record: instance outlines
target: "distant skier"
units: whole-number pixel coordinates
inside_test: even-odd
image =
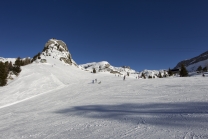
[[[125,76],[126,77],[124,74],[123,80],[125,80]]]
[[[97,82],[97,79],[95,79],[95,82]]]
[[[205,74],[201,75],[204,77],[205,77]]]
[[[101,80],[100,82],[97,83],[100,84],[101,84]]]
[[[94,80],[92,80],[93,85],[94,84]]]

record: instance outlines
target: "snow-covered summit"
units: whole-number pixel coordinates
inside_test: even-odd
[[[44,49],[43,49],[42,53],[37,54],[33,59],[33,61],[38,62],[45,63],[51,61],[50,59],[53,58],[59,60],[64,63],[66,64],[73,65],[77,65],[75,61],[72,59],[72,55],[70,53],[66,44],[66,43],[61,40],[59,40],[52,38],[53,39],[49,39],[45,45]]]
[[[130,69],[130,67],[125,66],[127,67],[122,66],[124,67],[115,67],[111,65],[110,64],[110,63],[106,61],[102,61],[100,62],[93,62],[79,65],[81,68],[86,70],[93,71],[93,69],[94,69],[99,72],[105,72],[105,71],[116,74],[117,72],[117,74],[126,75],[128,73],[132,74],[136,73],[136,71],[132,69]]]

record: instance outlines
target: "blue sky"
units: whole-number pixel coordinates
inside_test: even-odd
[[[51,38],[55,38],[63,40],[67,45],[70,52],[74,60],[79,64],[90,62],[108,61],[112,66],[121,66],[126,65],[138,71],[145,69],[160,69],[173,68],[179,61],[191,58],[200,54],[208,50],[208,0],[129,0],[2,0],[0,6],[0,57],[32,57],[39,52],[41,52],[46,42]]]

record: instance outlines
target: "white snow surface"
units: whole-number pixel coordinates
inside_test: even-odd
[[[100,138],[127,139],[170,139],[174,138],[181,139],[208,139],[208,77],[196,76],[183,78],[175,77],[151,79],[136,79],[131,73],[124,82],[122,76],[115,76],[107,72],[99,72],[95,74],[82,70],[74,66],[70,66],[62,63],[55,58],[49,57],[47,63],[35,63],[22,67],[22,71],[19,76],[12,81],[6,87],[0,87],[0,139],[27,139],[31,138],[46,139],[56,139],[60,138],[65,139],[96,139]],[[96,78],[101,84],[91,82]]]
[[[204,60],[190,65],[185,68],[190,72],[195,71],[196,71],[199,66],[203,67],[201,68],[207,67],[208,70],[208,59],[206,60]]]
[[[101,72],[113,70],[113,71],[117,71],[124,75],[128,74],[126,73],[128,72],[132,74],[136,74],[136,71],[132,69],[120,67],[115,67],[111,65],[110,64],[110,63],[106,61],[103,61],[99,62],[94,62],[78,65],[82,68],[81,69],[89,70],[87,71],[93,71],[94,67],[96,71],[99,71],[100,68]]]

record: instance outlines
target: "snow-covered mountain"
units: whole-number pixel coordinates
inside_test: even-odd
[[[208,69],[208,51],[207,51],[203,53],[198,56],[195,57],[187,60],[184,60],[180,62],[176,65],[175,69],[180,68],[181,65],[184,64],[189,72],[193,71],[197,71],[195,70],[200,66],[202,66],[202,68],[207,67]]]
[[[69,51],[67,47],[66,42],[65,44],[62,40],[58,40],[53,38],[51,39],[46,43],[44,48],[42,52],[33,57],[33,62],[40,63],[38,62],[43,63],[50,63],[52,62],[51,59],[55,59],[60,61],[65,64],[69,65],[73,65],[77,66],[76,62],[72,59],[72,56]]]
[[[115,74],[126,75],[128,73],[132,74],[136,74],[137,72],[129,67],[127,66],[119,67],[115,67],[111,65],[110,64],[110,63],[106,61],[103,61],[99,62],[94,62],[78,65],[82,68],[80,69],[86,70],[92,72],[94,68],[96,71],[97,72],[109,72]]]

